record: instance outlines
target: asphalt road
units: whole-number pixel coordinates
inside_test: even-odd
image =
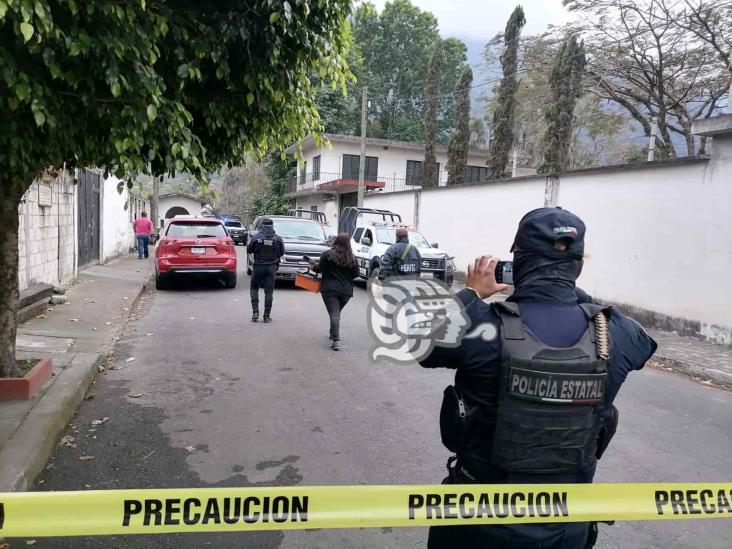
[[[99,377],[67,433],[75,437],[76,448],[59,446],[45,473],[36,482],[34,490],[69,490],[166,487],[438,483],[442,479],[448,452],[440,445],[438,415],[443,388],[452,380],[449,371],[427,371],[415,366],[372,365],[366,357],[370,344],[365,322],[366,293],[361,287],[343,312],[341,352],[328,350],[327,315],[319,296],[278,284],[271,324],[251,323],[247,276],[241,271],[238,288],[227,291],[214,283],[178,285],[169,291],[155,292],[126,329],[107,372]],[[648,368],[632,375],[617,401],[622,419],[616,438],[600,464],[598,482],[729,481],[732,464],[732,395],[665,372]],[[34,547],[246,548],[397,548],[426,546],[426,528],[389,529],[385,528],[216,535],[166,535],[129,537],[37,539]],[[729,548],[732,537],[732,520],[708,520],[626,523],[602,527],[599,548]],[[79,461],[81,455],[95,456],[93,461]],[[106,418],[100,426],[91,423]]]

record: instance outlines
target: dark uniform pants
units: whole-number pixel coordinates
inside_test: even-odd
[[[566,549],[589,549],[594,546],[597,532],[595,523],[575,523],[569,524],[547,523],[545,524],[521,524],[506,526],[501,525],[487,526],[455,526],[431,527],[429,531],[428,549]],[[458,464],[452,469],[448,463],[449,476],[443,480],[443,484],[473,484],[480,482],[463,474]]]
[[[321,294],[330,319],[330,333],[331,339],[340,341],[339,330],[341,311],[351,298],[351,297],[344,294],[333,292],[325,292]]]
[[[272,308],[273,296],[275,281],[275,275],[277,268],[277,264],[271,264],[259,265],[255,264],[253,267],[250,288],[250,294],[253,312],[259,312],[259,288],[264,288],[265,299],[264,300],[264,315],[269,315]]]

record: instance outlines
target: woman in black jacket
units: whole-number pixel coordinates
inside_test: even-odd
[[[322,297],[330,318],[330,328],[331,348],[336,351],[340,350],[340,341],[339,328],[341,311],[353,295],[353,279],[359,275],[357,261],[351,249],[349,235],[340,233],[335,239],[330,250],[323,253],[318,263],[311,262],[314,272],[322,274],[321,291]]]

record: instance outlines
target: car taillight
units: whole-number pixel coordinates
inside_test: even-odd
[[[176,244],[176,241],[174,240],[165,240],[161,242],[162,247],[163,246],[171,246]]]

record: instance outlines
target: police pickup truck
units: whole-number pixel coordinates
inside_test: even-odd
[[[382,216],[383,220],[376,220],[368,219],[365,215],[359,217],[355,224],[355,228],[351,237],[351,248],[357,259],[361,278],[367,279],[378,276],[382,257],[390,245],[396,241],[396,231],[402,224],[398,215],[391,212],[386,212],[390,215]],[[439,249],[436,244],[430,244],[421,233],[415,230],[409,229],[409,242],[418,249],[422,258],[421,263],[421,277],[438,279],[452,286],[455,270],[455,266],[452,258],[444,251]],[[363,209],[365,214],[371,213]],[[383,211],[379,210],[380,216]]]

